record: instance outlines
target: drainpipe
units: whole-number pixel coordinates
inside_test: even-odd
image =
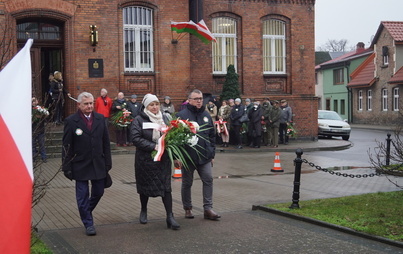
[[[346,68],[347,76],[347,83],[346,88],[348,92],[348,99],[347,103],[348,103],[347,111],[348,118],[348,122],[351,122],[352,120],[352,106],[353,102],[350,100],[352,99],[351,92],[352,92],[350,87],[349,89],[347,86],[350,81],[349,70],[350,65],[350,61],[346,61],[348,62],[344,62],[345,68]]]

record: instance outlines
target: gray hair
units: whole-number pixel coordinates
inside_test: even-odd
[[[90,98],[94,99],[94,97],[91,93],[87,92],[82,92],[82,93],[78,95],[77,100],[78,103],[81,103],[84,97],[85,98]]]
[[[101,92],[103,91],[107,93],[109,92],[104,88],[103,89],[102,87]]]
[[[188,97],[189,99],[192,93],[203,94],[200,90],[196,89],[192,90],[188,95]]]

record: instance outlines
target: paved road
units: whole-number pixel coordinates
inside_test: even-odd
[[[214,165],[214,209],[223,215],[219,222],[203,220],[202,213],[201,181],[196,178],[193,188],[194,210],[196,217],[193,221],[184,219],[180,196],[180,180],[172,180],[174,213],[181,226],[179,232],[167,229],[165,223],[165,212],[160,198],[151,199],[149,203],[149,223],[145,225],[138,224],[140,204],[135,188],[133,167],[134,161],[134,154],[114,155],[111,174],[114,180],[113,186],[109,189],[94,212],[95,221],[98,235],[94,237],[87,237],[78,215],[74,194],[74,183],[65,179],[62,174],[58,174],[49,186],[46,195],[33,210],[33,222],[39,222],[37,226],[45,241],[57,253],[403,253],[403,249],[374,241],[277,215],[260,211],[251,211],[252,206],[277,202],[291,202],[293,188],[295,149],[297,147],[314,150],[318,147],[334,148],[347,144],[340,140],[321,140],[317,142],[295,144],[283,149],[280,155],[281,163],[284,173],[270,172],[273,165],[275,151],[269,150],[252,153],[245,151],[241,153],[218,152]],[[303,164],[301,183],[301,200],[336,197],[368,193],[399,190],[386,177],[354,178],[338,177],[313,169],[308,164]],[[52,176],[60,166],[60,159],[55,158],[43,165],[43,176]],[[343,171],[354,174],[371,173],[371,169],[362,168]],[[393,180],[402,181],[392,176]]]

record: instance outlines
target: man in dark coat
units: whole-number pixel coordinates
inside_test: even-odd
[[[78,111],[65,119],[63,139],[62,162],[62,169],[65,176],[71,180],[76,180],[76,198],[81,219],[86,229],[86,235],[95,235],[96,233],[93,223],[92,212],[104,194],[105,182],[108,172],[112,166],[109,135],[108,129],[103,115],[93,111],[94,107],[94,99],[93,95],[87,92],[83,92],[78,97]],[[89,188],[89,181],[91,181],[91,194]]]
[[[197,146],[186,149],[192,160],[192,162],[187,162],[190,168],[182,170],[182,189],[181,187],[182,200],[185,212],[185,218],[194,218],[192,211],[191,189],[193,182],[194,172],[196,169],[203,183],[203,197],[204,217],[205,219],[216,220],[220,218],[221,216],[212,210],[213,183],[212,170],[212,166],[215,155],[215,133],[214,124],[210,115],[205,109],[203,102],[203,93],[199,90],[193,90],[188,97],[189,102],[186,108],[181,111],[177,114],[178,118],[185,120],[193,121],[198,123],[202,130],[197,133],[202,137],[198,139]],[[192,148],[195,148],[199,151],[197,152]]]
[[[242,140],[240,130],[242,126],[242,121],[241,123],[240,119],[245,112],[245,107],[241,104],[241,100],[240,98],[236,98],[235,100],[235,104],[231,111],[230,117],[231,121],[231,127],[234,131],[233,136],[230,135],[230,141],[234,139],[234,145],[235,143],[237,149],[242,149]]]
[[[251,146],[255,148],[260,148],[262,132],[262,125],[261,123],[263,112],[259,101],[255,101],[252,108],[248,113],[249,122],[248,125],[248,131],[249,135],[248,135],[251,139]]]

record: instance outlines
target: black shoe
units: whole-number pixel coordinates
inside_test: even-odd
[[[147,211],[141,211],[139,219],[139,222],[142,224],[146,224],[148,222],[147,217]]]
[[[242,149],[243,147],[240,145],[235,148],[239,149]]]
[[[173,216],[173,213],[171,213],[167,215],[166,224],[167,222],[167,228],[173,228],[171,229],[176,230],[180,228],[180,226],[175,220]]]
[[[42,160],[43,163],[47,163],[47,159],[45,158],[43,159]]]
[[[90,226],[86,228],[86,235],[88,236],[92,236],[96,235],[96,231],[94,227],[95,226]]]
[[[254,148],[260,148],[260,146],[254,146]]]

